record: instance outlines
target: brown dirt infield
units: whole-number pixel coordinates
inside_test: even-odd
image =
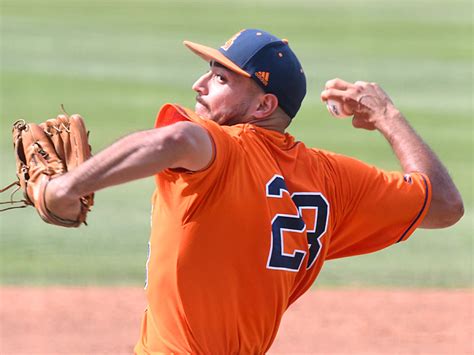
[[[303,354],[473,354],[474,348],[473,290],[371,290],[321,289],[308,293],[290,308],[284,317],[279,333],[270,353]],[[143,290],[134,288],[36,288],[2,287],[0,291],[0,354],[130,354],[138,334],[140,320],[145,303]]]

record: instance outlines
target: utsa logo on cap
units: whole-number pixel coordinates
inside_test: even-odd
[[[225,51],[226,51],[232,46],[234,42],[240,35],[244,30],[241,30],[234,35],[222,46],[220,47]]]

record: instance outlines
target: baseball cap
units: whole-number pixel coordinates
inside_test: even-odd
[[[266,93],[272,93],[278,98],[279,106],[292,118],[297,114],[306,93],[306,80],[304,72],[300,63],[296,56],[289,46],[287,40],[279,38],[267,32],[256,29],[244,29],[234,35],[223,45],[217,49],[188,41],[184,41],[185,46],[207,61],[214,60],[234,72],[253,79]]]

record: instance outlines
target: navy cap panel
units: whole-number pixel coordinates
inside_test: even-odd
[[[288,45],[282,42],[276,42],[268,45],[261,49],[243,69],[247,72],[251,74],[253,78],[265,92],[275,94],[279,100],[279,104],[290,117],[294,117],[301,105],[301,103],[306,94],[306,79],[300,63]]]

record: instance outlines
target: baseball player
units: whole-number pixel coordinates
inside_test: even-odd
[[[195,82],[196,105],[193,111],[175,104],[165,104],[158,114],[154,129],[130,134],[83,163],[74,170],[49,182],[45,194],[46,209],[66,221],[78,214],[80,197],[110,186],[154,175],[156,188],[152,198],[152,224],[148,258],[146,291],[148,303],[135,353],[262,354],[270,348],[285,310],[312,285],[326,260],[373,252],[407,239],[416,228],[442,228],[456,223],[464,213],[462,199],[446,169],[377,84],[364,82],[351,83],[338,79],[328,81],[321,95],[322,101],[333,100],[340,103],[342,111],[353,116],[353,127],[379,131],[388,141],[401,164],[403,172],[387,172],[352,158],[307,146],[284,131],[296,116],[306,92],[306,78],[300,63],[287,42],[261,30],[247,29],[239,32],[218,49],[186,41],[185,46],[210,63],[210,69]],[[315,134],[331,134],[315,130]]]

